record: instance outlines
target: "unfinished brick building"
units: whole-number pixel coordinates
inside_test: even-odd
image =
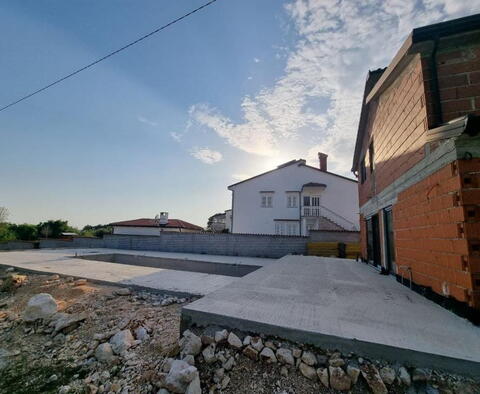
[[[480,132],[480,68],[480,14],[413,30],[388,67],[370,72],[366,82],[352,169],[359,179],[362,254],[364,259],[382,270],[441,301],[463,309],[477,316],[480,309]]]

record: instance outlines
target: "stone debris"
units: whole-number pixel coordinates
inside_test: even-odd
[[[317,374],[315,368],[312,367],[302,362],[299,365],[299,370],[303,376],[304,376],[308,379],[313,380],[317,380]]]
[[[191,331],[188,330],[183,333],[183,337],[181,339],[179,343],[182,356],[183,355],[191,355],[196,356],[201,352],[202,346],[202,342],[200,338]]]
[[[243,343],[242,342],[238,336],[232,332],[230,332],[227,341],[229,345],[236,349],[240,349],[243,347]]]
[[[301,357],[302,362],[310,366],[313,366],[317,364],[317,360],[315,354],[309,351],[304,351]],[[295,358],[295,354],[293,354],[294,356]]]
[[[113,361],[115,358],[115,356],[113,352],[112,347],[109,343],[103,343],[99,345],[98,346],[95,351],[95,356],[98,361],[103,362],[109,363]]]
[[[376,367],[372,364],[368,363],[369,364],[363,364],[360,368],[363,377],[367,382],[373,394],[387,394],[388,391]]]
[[[110,340],[110,344],[114,353],[117,354],[122,354],[127,350],[133,345],[134,339],[129,329],[125,329],[116,333]]]
[[[73,285],[75,286],[79,286],[86,285],[87,283],[87,279],[82,278],[80,279],[74,280]]]
[[[36,368],[38,362],[53,363],[64,363],[60,369],[51,368],[41,380],[45,384],[56,385],[56,393],[183,394],[259,393],[286,394],[309,392],[338,391],[363,392],[367,384],[372,393],[402,392],[424,392],[428,394],[480,393],[478,384],[466,378],[409,366],[394,367],[380,360],[361,358],[352,353],[343,354],[333,349],[321,349],[258,334],[234,332],[216,327],[206,327],[203,332],[195,327],[185,331],[178,339],[179,307],[164,307],[163,301],[177,305],[186,299],[126,289],[110,289],[102,295],[85,296],[88,303],[66,302],[59,297],[59,292],[50,291],[59,300],[55,309],[48,312],[46,317],[27,322],[19,316],[25,315],[26,305],[33,293],[28,294],[18,310],[13,310],[17,304],[14,297],[0,292],[0,373],[14,370],[25,355],[30,356],[29,363]],[[81,288],[71,287],[74,282],[62,277],[42,275],[40,281],[41,291],[63,285],[62,292],[69,290],[78,294],[91,291],[95,284]],[[163,313],[172,319],[170,340],[164,341],[165,327],[158,315]],[[77,368],[65,381],[64,368]],[[10,346],[10,338],[22,338],[22,343]],[[30,275],[24,282],[27,289],[31,284]],[[7,391],[0,380],[0,392]],[[34,343],[38,343],[35,352],[30,351]],[[142,308],[142,315],[135,311],[138,306]],[[23,372],[21,380],[29,376]],[[12,337],[13,330],[19,333]]]
[[[214,338],[216,343],[220,343],[226,341],[228,337],[229,334],[227,330],[223,330],[215,332],[215,334]]]
[[[257,360],[258,356],[258,352],[249,345],[250,346],[245,347],[243,351],[243,354],[249,358],[253,360]]]
[[[281,348],[277,350],[276,355],[277,358],[279,362],[283,364],[294,365],[295,361],[294,362],[294,358],[290,349],[282,348]]]
[[[32,322],[41,319],[47,319],[57,312],[57,304],[54,298],[50,294],[44,293],[40,293],[30,298],[28,302],[25,310],[23,316],[24,321],[28,322]]]
[[[113,292],[114,295],[121,296],[127,296],[131,295],[131,290],[128,288],[118,288],[120,289],[115,289]]]
[[[330,387],[337,390],[342,391],[346,391],[350,390],[352,382],[350,378],[344,371],[341,367],[336,367],[330,366],[328,369],[330,378],[329,383],[330,381]]]
[[[398,375],[400,382],[407,387],[411,385],[411,376],[405,367],[403,367],[403,366],[399,368]]]
[[[396,378],[396,374],[394,369],[390,367],[382,367],[379,372],[381,377],[383,381],[386,385],[391,385],[395,382]]]

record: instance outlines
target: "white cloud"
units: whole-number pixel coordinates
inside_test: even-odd
[[[237,181],[242,181],[249,178],[253,176],[253,175],[244,174],[238,173],[240,174],[232,174],[232,178]]]
[[[260,61],[260,59],[255,57],[254,59],[253,59],[255,63],[259,63]]]
[[[154,121],[150,120],[143,116],[138,116],[138,118],[137,118],[139,122],[146,124],[153,127],[158,126],[158,123]]]
[[[195,147],[190,152],[192,156],[201,161],[207,164],[214,164],[222,160],[222,155],[220,152],[206,148],[201,148]]]
[[[182,133],[176,132],[170,132],[170,135],[175,141],[180,142],[182,141],[183,135]]]
[[[356,0],[293,0],[286,3],[285,9],[299,36],[294,47],[288,52],[283,75],[270,87],[261,89],[255,96],[245,96],[241,103],[243,118],[240,122],[233,121],[209,104],[193,105],[190,111],[191,119],[199,124],[212,130],[229,144],[248,153],[266,156],[295,156],[291,150],[292,141],[304,141],[303,153],[313,157],[318,150],[329,154],[329,167],[334,171],[349,173],[358,122],[364,83],[368,69],[374,69],[388,64],[412,28],[465,15],[480,9],[480,5],[456,0],[370,0],[363,2]],[[320,102],[325,104],[316,106],[311,103]]]

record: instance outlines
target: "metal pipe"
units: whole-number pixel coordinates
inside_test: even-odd
[[[409,266],[403,265],[401,266],[397,266],[397,270],[399,270],[404,269],[408,271],[409,275],[410,289],[412,289],[412,279],[413,279],[411,267]],[[401,275],[402,281],[401,279],[402,286],[403,284],[403,276]]]

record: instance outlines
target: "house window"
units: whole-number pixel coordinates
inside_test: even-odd
[[[287,195],[287,207],[290,208],[296,208],[297,206],[297,196],[295,195],[289,194],[291,195]]]
[[[299,223],[294,221],[276,221],[275,224],[275,231],[276,235],[287,235],[292,236],[299,235]]]
[[[365,161],[365,157],[361,160],[360,167],[360,179],[362,185],[365,182],[367,174],[366,170]]]
[[[306,206],[310,206],[310,196],[304,196],[303,199],[303,205]]]
[[[320,197],[316,196],[318,197],[311,197],[311,205],[314,206],[320,206]]]
[[[271,208],[273,203],[273,196],[272,194],[262,193],[261,196],[261,207],[264,208]]]
[[[374,150],[373,139],[369,146],[369,161],[370,173],[373,173],[374,169]]]

